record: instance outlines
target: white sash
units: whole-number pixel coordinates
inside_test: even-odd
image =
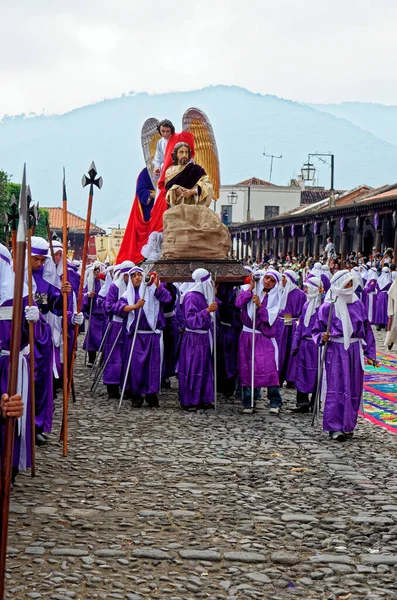
[[[20,444],[20,453],[19,464],[18,466],[20,470],[25,470],[27,461],[26,434],[27,408],[29,384],[29,375],[27,361],[25,358],[29,353],[30,349],[28,345],[19,352],[18,370],[17,393],[21,395],[24,408],[22,417],[18,418],[18,435],[21,439]],[[11,355],[9,350],[2,350],[0,355],[7,356]],[[32,444],[36,441],[32,440]]]

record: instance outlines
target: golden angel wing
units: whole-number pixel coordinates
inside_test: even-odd
[[[154,188],[157,184],[157,179],[154,175],[153,159],[154,159],[157,143],[161,137],[158,131],[159,120],[155,118],[148,118],[143,125],[141,133],[141,140],[145,163],[154,186]]]
[[[212,126],[206,114],[197,108],[190,108],[183,114],[182,125],[182,129],[189,132],[194,136],[195,150],[195,162],[203,167],[208,175],[213,186],[214,192],[214,199],[219,199],[220,183],[220,173],[218,152],[215,138]]]

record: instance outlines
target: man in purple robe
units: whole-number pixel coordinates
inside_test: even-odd
[[[103,357],[103,364],[106,365],[103,372],[103,383],[107,386],[108,396],[109,399],[120,399],[120,388],[124,350],[125,332],[123,328],[123,323],[125,318],[125,314],[123,310],[125,304],[119,304],[120,299],[126,291],[129,278],[128,273],[131,268],[135,266],[132,261],[125,261],[118,265],[114,268],[113,283],[110,284],[109,290],[103,301],[103,310],[110,323],[108,332],[104,346]]]
[[[182,409],[193,412],[200,408],[206,409],[213,408],[214,395],[213,370],[213,336],[214,320],[218,305],[214,300],[214,288],[210,274],[206,269],[200,268],[193,272],[192,277],[194,284],[182,297],[182,325],[184,329],[181,342],[178,365],[179,391],[179,401]]]
[[[72,289],[70,283],[59,285],[59,277],[56,272],[54,263],[49,255],[49,244],[43,237],[32,236],[32,270],[34,298],[40,312],[47,324],[41,327],[40,336],[35,331],[35,390],[36,412],[35,418],[36,426],[36,445],[46,444],[46,439],[42,432],[50,432],[52,427],[53,403],[54,398],[53,377],[59,375],[56,369],[53,334],[61,337],[61,331],[51,328],[51,320],[53,316],[61,316],[63,304],[62,296],[63,292],[70,294]]]
[[[278,323],[279,368],[280,380],[280,387],[286,380],[288,388],[294,386],[296,363],[296,356],[293,356],[291,352],[293,339],[295,334],[297,323],[306,300],[306,295],[297,285],[297,275],[295,271],[291,270],[285,270],[282,276],[282,288],[280,296],[280,309]]]
[[[88,352],[88,357],[87,366],[92,367],[95,361],[97,351],[100,348],[104,331],[104,325],[106,318],[102,305],[98,300],[98,296],[103,284],[103,280],[100,276],[101,272],[101,267],[100,263],[96,262],[86,270],[87,276],[83,296],[82,310],[89,324],[82,348]]]
[[[163,331],[164,347],[164,355],[162,379],[162,388],[170,388],[171,386],[170,378],[176,375],[177,354],[179,338],[179,329],[178,318],[176,312],[176,303],[179,303],[179,296],[177,287],[172,283],[166,283],[165,286],[171,296],[171,301],[168,303],[162,303],[162,307],[165,320],[165,326]]]
[[[254,370],[254,388],[266,387],[270,404],[270,414],[278,415],[282,405],[282,400],[279,389],[278,356],[278,348],[276,340],[277,330],[277,318],[279,311],[279,286],[281,279],[280,272],[270,269],[265,272],[257,272],[260,281],[256,281],[252,278],[250,284],[243,286],[243,289],[236,299],[236,305],[241,311],[240,315],[243,326],[239,341],[238,352],[238,364],[240,384],[242,388],[244,413],[252,414],[255,409],[251,405],[252,368],[252,349],[253,335],[255,335]],[[254,332],[253,327],[254,310],[256,323]]]
[[[323,427],[324,431],[328,431],[331,439],[342,441],[352,436],[356,426],[362,397],[364,378],[364,355],[370,364],[376,364],[376,346],[374,336],[363,304],[354,293],[354,277],[347,269],[336,273],[331,280],[331,287],[323,305],[319,308],[316,322],[313,328],[313,338],[316,344],[321,347],[326,343],[324,369],[321,382],[321,402],[324,402]],[[329,333],[327,331],[330,310],[333,302],[333,311],[331,317]]]
[[[312,338],[312,331],[317,317],[317,313],[321,304],[323,288],[321,279],[314,277],[309,277],[304,284],[304,290],[307,297],[307,301],[304,306],[294,335],[291,353],[296,357],[295,387],[297,391],[296,400],[296,407],[292,412],[303,413],[308,413],[313,406],[317,385],[318,363],[318,348]],[[309,402],[309,394],[311,394],[311,398]]]
[[[236,386],[238,374],[237,362],[238,348],[238,343],[242,327],[239,311],[236,306],[237,290],[233,284],[219,284],[217,290],[217,297],[220,302],[219,310],[218,349],[218,363],[217,367],[218,371],[218,390],[227,397],[232,396],[236,390]]]
[[[25,286],[23,299],[24,315],[21,331],[17,393],[21,395],[24,411],[18,423],[14,441],[13,464],[13,478],[19,470],[23,470],[31,466],[32,445],[30,420],[31,416],[30,393],[30,380],[29,373],[30,369],[29,354],[29,321],[35,323],[36,335],[40,335],[41,324],[39,320],[40,315],[37,306],[28,306],[27,290]],[[12,321],[14,286],[14,273],[11,266],[11,256],[6,247],[0,244],[0,368],[0,389],[6,390],[8,383]],[[2,447],[4,430],[0,426],[0,447]]]
[[[67,277],[68,281],[71,285],[74,293],[77,298],[80,284],[80,275],[78,272],[78,267],[74,264],[67,260]],[[63,263],[62,259],[64,250],[61,242],[54,240],[52,244],[54,252],[54,261],[56,268],[57,273],[61,282],[63,275]]]
[[[388,324],[388,291],[391,287],[392,281],[391,273],[389,267],[386,266],[382,268],[382,272],[376,283],[377,295],[375,317],[375,323],[377,330],[386,329]]]
[[[362,294],[362,301],[366,308],[368,317],[370,324],[375,324],[376,307],[377,295],[377,289],[376,285],[378,278],[378,273],[376,267],[371,267],[368,272],[368,275],[366,284]]]
[[[140,408],[143,404],[144,398],[149,407],[159,407],[157,394],[160,390],[164,347],[163,342],[163,330],[165,326],[165,318],[160,304],[171,302],[171,294],[160,281],[158,275],[154,273],[148,282],[144,280],[144,271],[139,267],[134,266],[129,272],[129,280],[126,292],[119,301],[120,313],[124,318],[126,332],[125,340],[122,381],[126,381],[126,389],[131,397],[133,408]],[[135,346],[131,345],[135,337]]]

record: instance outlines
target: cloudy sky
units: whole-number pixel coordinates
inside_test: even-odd
[[[302,101],[323,103],[359,100],[397,105],[397,81],[395,77],[397,2],[393,0],[241,0],[172,0],[37,0],[0,0],[2,23],[0,39],[0,115],[27,112],[64,112],[73,108],[131,91],[163,92],[196,89],[207,85],[226,84],[242,86],[252,91]]]

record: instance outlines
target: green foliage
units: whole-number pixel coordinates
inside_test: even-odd
[[[11,201],[9,197],[8,190],[9,178],[8,174],[4,171],[0,169],[0,242],[4,244],[6,240],[6,231],[5,233],[6,225],[6,219],[5,214],[9,209]]]
[[[49,221],[49,212],[47,209],[43,208],[39,208],[39,220],[35,230],[35,235],[38,236],[42,237],[48,240],[47,229],[47,224]]]
[[[11,205],[12,197],[14,194],[18,203],[21,184],[11,182],[8,174],[4,171],[0,170],[0,242],[4,244],[6,243],[6,237],[12,237],[8,230],[5,214],[11,210]],[[39,221],[35,230],[35,235],[48,239],[46,226],[49,218],[49,211],[43,208],[39,208]]]

